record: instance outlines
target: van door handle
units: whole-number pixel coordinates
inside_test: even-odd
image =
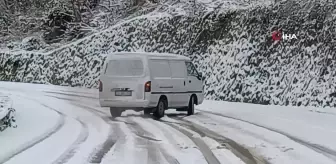
[[[184,82],[184,87],[185,85],[185,80]]]
[[[191,83],[191,80],[189,80],[189,83]]]

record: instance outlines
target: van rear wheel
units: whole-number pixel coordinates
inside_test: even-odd
[[[194,113],[195,108],[195,104],[196,100],[195,102],[195,96],[192,96],[190,99],[188,108],[187,112],[188,110],[187,114],[189,115],[193,115]]]
[[[153,116],[157,118],[158,119],[162,118],[164,116],[165,112],[165,111],[167,108],[167,103],[165,99],[160,99],[156,108],[153,114]]]
[[[120,117],[123,111],[122,109],[118,108],[110,107],[110,112],[112,117]]]

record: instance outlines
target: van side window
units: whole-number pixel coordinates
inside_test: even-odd
[[[172,77],[175,78],[184,78],[185,76],[185,71],[186,67],[184,63],[184,61],[172,60],[173,61],[169,61],[170,66],[172,74]]]
[[[167,60],[151,60],[150,63],[150,71],[153,77],[171,77],[171,73],[169,64]]]
[[[197,77],[198,75],[198,73],[194,65],[190,62],[184,62],[186,63],[188,76],[193,76]]]

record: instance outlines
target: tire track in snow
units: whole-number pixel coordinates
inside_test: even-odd
[[[153,141],[141,138],[136,138],[135,142],[138,148],[139,147],[147,149],[147,160],[148,158],[147,164],[154,164],[163,163],[162,160],[164,160],[163,154],[162,154],[160,149],[158,145],[154,142]]]
[[[75,142],[71,144],[67,150],[57,159],[52,163],[54,164],[62,164],[68,162],[76,153],[76,151],[80,145],[86,141],[89,135],[88,128],[88,127],[85,123],[78,119],[75,120],[79,122],[81,122],[80,123],[82,127],[81,131],[79,135],[75,141]]]
[[[179,133],[185,137],[189,139],[190,138],[184,135],[184,134],[168,125],[167,125],[163,123],[159,126],[157,121],[153,119],[148,119],[148,122],[151,122],[152,125],[155,126],[161,130],[166,138],[171,142],[168,143],[172,144],[176,144],[178,145],[182,144],[178,142],[170,133]],[[167,151],[166,149],[161,148],[161,151],[164,155],[168,162],[173,163],[174,163],[178,164],[179,162],[176,158],[172,157]],[[196,148],[196,144],[195,147],[193,148]],[[191,142],[193,142],[192,139]],[[179,147],[181,148],[180,145]],[[179,136],[178,134],[177,136]],[[173,131],[175,132],[172,132]]]
[[[68,101],[73,105],[81,108],[86,110],[87,111],[100,118],[107,124],[111,124],[112,120],[113,121],[112,117],[108,117],[106,116],[107,114],[100,110],[96,109],[97,108],[86,104],[84,106],[83,102],[82,102],[78,100],[67,98],[60,97],[56,96],[48,95],[44,95],[46,96],[55,98]]]
[[[77,101],[75,99],[65,98],[60,97],[56,96],[48,95],[43,95],[45,96],[54,98],[68,101]]]
[[[192,122],[176,117],[179,115],[177,115],[173,117],[168,117],[175,120],[179,122],[172,122],[160,120],[161,121],[175,128],[179,129],[183,129],[175,125],[179,125],[192,131],[197,133],[202,137],[208,137],[216,141],[221,144],[224,144],[228,149],[245,163],[248,164],[269,164],[269,162],[262,157],[255,153],[250,151],[246,148],[240,145],[234,141],[208,129],[202,127],[194,124]],[[192,134],[188,134],[191,135],[192,137]]]
[[[166,124],[175,129],[179,131],[186,136],[192,140],[199,149],[205,158],[208,163],[211,164],[221,164],[221,163],[212,152],[211,150],[203,140],[199,138],[193,137],[193,134],[177,126],[171,124],[167,124],[167,122]],[[164,123],[166,123],[165,122],[161,121]]]
[[[148,132],[142,127],[138,124],[132,120],[129,119],[131,118],[127,118],[125,122],[125,123],[133,133],[137,136],[141,138],[155,142],[163,141],[159,139],[158,138],[157,140],[153,134]]]
[[[79,97],[91,99],[98,100],[98,98],[96,97],[86,96],[75,94],[61,92],[49,91],[42,91],[46,93],[57,94],[62,95],[75,97]]]
[[[135,142],[134,144],[135,137],[125,123],[115,122],[112,124],[116,124],[116,128],[114,134],[116,135],[112,136],[118,140],[116,142],[104,157],[101,163],[107,164],[114,163],[118,164],[121,163],[135,163],[134,158],[133,154],[135,157],[138,153],[142,153],[138,150],[140,149],[135,149]],[[139,160],[137,159],[135,159],[135,160]]]
[[[126,120],[126,122],[132,122],[125,125],[137,136],[136,141],[137,145],[144,145],[147,150],[148,153],[147,158],[149,161],[147,162],[153,164],[157,163],[160,163],[161,156],[161,152],[159,148],[157,147],[161,147],[159,145],[152,143],[154,142],[158,142],[162,141],[154,138],[156,137],[152,134],[143,129],[140,125],[135,122],[128,117]]]
[[[149,162],[155,163],[159,162],[158,161],[161,157],[162,154],[169,164],[179,164],[178,160],[172,156],[162,148],[157,148],[162,146],[157,145],[160,140],[155,138],[155,136],[145,130],[138,124],[129,118],[134,115],[128,115],[128,116],[124,122],[122,118],[122,120],[117,118],[117,119],[108,118],[100,116],[103,119],[107,122],[109,121],[113,121],[125,123],[130,130],[139,138],[136,138],[136,142],[140,145],[145,145],[147,150],[148,150],[148,156]],[[201,140],[199,140],[196,145],[202,150],[201,153],[206,154],[205,157],[209,163],[220,164],[218,160],[214,155],[208,146]],[[106,115],[107,114],[103,112],[87,105],[80,104],[76,103],[71,103],[73,104],[80,107],[90,111],[97,115],[96,111],[97,112],[101,114]],[[100,163],[103,157],[104,156],[100,155],[100,157],[95,159],[90,159],[89,162],[92,163]],[[48,96],[73,102],[74,101],[79,102],[81,101],[77,100],[67,98],[63,98],[56,96],[52,96],[48,95]],[[190,138],[190,136],[186,136],[189,138],[196,143],[193,138]],[[113,141],[113,144],[109,149],[113,146],[116,141]],[[107,152],[108,151],[105,147],[105,151]],[[105,154],[106,153],[102,153],[100,154]],[[181,133],[185,135],[183,132]],[[213,161],[218,161],[216,162]]]
[[[78,90],[74,91],[76,90],[57,90],[64,93],[77,94],[93,94],[93,93],[81,91],[76,91]]]
[[[18,149],[6,157],[2,158],[4,159],[0,161],[0,163],[4,163],[12,158],[29,149],[40,143],[50,137],[57,132],[64,126],[65,122],[65,115],[62,113],[53,108],[46,105],[37,101],[34,99],[28,98],[28,97],[16,94],[17,96],[25,99],[29,99],[51,110],[56,112],[59,116],[59,118],[56,124],[48,131],[36,138],[22,146]]]
[[[81,131],[79,135],[73,144],[71,144],[67,150],[59,157],[52,163],[54,164],[58,164],[65,163],[75,155],[77,149],[80,145],[86,141],[89,135],[88,128],[87,124],[77,118],[71,118],[79,122],[81,125],[82,126]],[[51,107],[34,99],[28,98],[46,107],[55,111],[63,116],[63,120],[66,116],[66,115]],[[63,121],[63,126],[64,124],[64,119]],[[49,97],[51,97],[50,95]],[[55,96],[54,98],[56,98]]]
[[[103,158],[111,149],[114,146],[118,139],[117,136],[114,135],[114,132],[116,132],[118,127],[114,124],[112,124],[112,128],[111,126],[107,139],[104,142],[104,143],[100,145],[98,149],[94,150],[91,154],[92,154],[90,158],[89,156],[89,163],[93,163],[93,164],[97,163],[101,163]]]
[[[83,102],[75,99],[67,98],[51,95],[44,95],[46,96],[54,98],[63,100],[68,101],[72,104],[81,108],[83,108],[89,112],[92,113],[98,117],[102,119],[107,123],[110,122],[112,117],[108,118],[102,116],[97,114],[98,113],[104,115],[108,114],[104,112],[97,109],[96,108],[86,104],[84,106]]]
[[[250,124],[258,127],[263,128],[268,130],[285,136],[296,142],[313,150],[318,153],[320,153],[332,160],[336,161],[336,151],[325,147],[320,145],[311,143],[298,138],[291,135],[285,132],[268,127],[255,123],[241,119],[233,117],[218,113],[208,111],[198,110],[206,113],[223,117],[231,119],[236,120]]]
[[[98,149],[93,150],[88,160],[88,162],[93,164],[97,163],[101,163],[102,160],[106,154],[110,151],[117,141],[119,137],[113,134],[118,131],[118,126],[115,124],[111,123],[112,119],[111,117],[104,117],[96,113],[99,113],[103,115],[105,115],[107,114],[93,107],[86,105],[76,103],[72,102],[72,104],[86,110],[91,113],[104,120],[104,122],[112,126],[109,131],[109,133],[106,140],[99,146],[98,145]],[[71,100],[69,101],[73,101],[75,100]]]
[[[144,128],[129,117],[127,117],[125,122],[119,119],[117,121],[124,122],[131,131],[138,137],[135,141],[139,144],[145,142],[146,148],[148,151],[148,155],[149,163],[151,163],[155,164],[160,162],[161,156],[162,155],[166,161],[170,164],[179,164],[178,160],[174,157],[173,157],[159,145],[162,140],[156,139],[154,135],[145,130],[144,129]]]
[[[53,164],[60,164],[68,162],[76,153],[76,151],[82,143],[84,143],[87,139],[89,135],[88,128],[88,127],[85,123],[78,119],[75,120],[79,121],[86,130],[84,132],[82,131],[79,137],[69,148],[65,153],[56,160]],[[113,128],[110,128],[109,134],[108,134],[107,138],[102,145],[99,146],[99,149],[95,149],[91,154],[88,161],[91,163],[100,163],[105,154],[112,148],[116,141],[115,139],[112,139],[112,134]],[[109,124],[109,119],[101,116],[96,113],[97,112],[101,114],[105,115],[105,113],[87,105],[83,105],[78,103],[76,103],[73,101],[80,102],[77,100],[73,100],[73,99],[58,97],[59,96],[44,95],[46,96],[68,101],[70,101],[71,104],[87,111],[102,119],[107,124]]]
[[[74,119],[80,123],[82,127],[80,134],[73,144],[71,144],[67,150],[59,157],[52,163],[54,164],[59,164],[68,162],[76,153],[76,151],[80,146],[80,145],[86,141],[89,135],[88,125],[79,119],[75,118],[71,118]],[[39,141],[25,149],[17,153],[13,156],[9,158],[5,158],[8,159],[3,161],[8,161],[9,159],[22,152],[28,149],[50,137],[50,136],[58,131],[64,126],[65,120],[66,115],[55,109],[36,100],[32,98],[29,98],[25,96],[17,95],[23,97],[24,97],[31,100],[56,112],[61,116],[62,122],[61,126],[57,127],[57,130],[53,131],[52,134],[48,135],[41,140],[41,138]],[[69,101],[74,105],[80,107],[102,119],[108,124],[110,124],[107,122],[111,119],[105,118],[97,114],[96,112],[100,112],[102,114],[106,115],[105,113],[96,109],[83,105],[75,103],[72,102],[77,100],[75,100],[66,98],[56,97],[58,96],[44,95],[46,96],[58,99]],[[98,161],[102,159],[105,154],[104,152],[106,152],[110,150],[114,144],[116,142],[110,142],[108,138],[106,142],[108,144],[103,146],[101,150],[97,152],[93,152],[93,153],[97,153],[95,158],[94,161]],[[111,135],[107,136],[110,137]],[[77,102],[79,102],[78,99]],[[1,160],[0,163],[2,163]],[[78,95],[73,95],[76,96]]]

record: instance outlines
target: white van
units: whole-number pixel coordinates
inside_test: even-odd
[[[168,108],[174,108],[181,111],[187,111],[188,115],[194,114],[194,106],[202,103],[204,98],[203,91],[202,78],[200,73],[196,69],[189,58],[180,55],[156,53],[149,53],[145,52],[141,53],[119,52],[108,56],[105,64],[101,72],[99,83],[99,99],[101,107],[110,107],[110,110],[112,117],[119,117],[123,111],[129,109],[137,111],[144,110],[145,114],[152,114],[157,118],[163,117],[165,112]]]

